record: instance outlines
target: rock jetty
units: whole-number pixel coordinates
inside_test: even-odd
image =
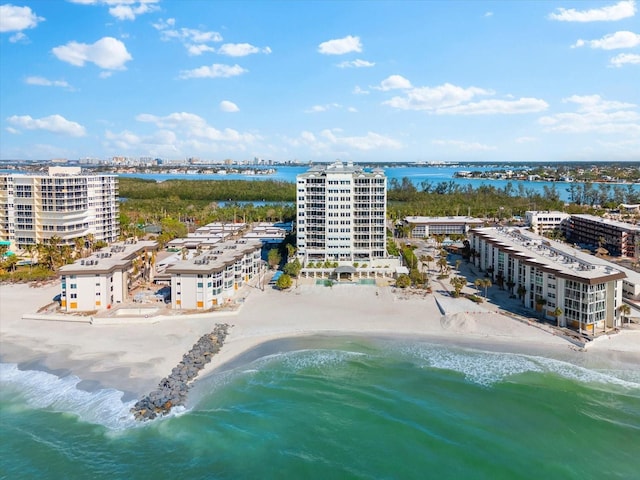
[[[189,352],[185,354],[177,366],[172,369],[171,374],[160,381],[157,388],[137,402],[130,410],[136,420],[143,421],[151,420],[169,413],[173,407],[185,404],[190,384],[197,376],[202,368],[211,361],[213,356],[219,352],[224,343],[230,326],[226,324],[217,324],[212,332],[204,335],[196,342]]]

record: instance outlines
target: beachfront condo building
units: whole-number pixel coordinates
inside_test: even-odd
[[[383,170],[378,168],[368,171],[351,163],[338,162],[329,165],[312,167],[307,172],[297,175],[297,255],[304,266],[309,262],[334,261],[346,263],[361,262],[369,262],[386,257],[386,233],[385,229],[386,209],[386,188],[387,180]]]
[[[153,282],[155,255],[159,245],[153,241],[139,241],[132,239],[124,242],[117,242],[108,247],[95,252],[91,256],[77,260],[72,264],[66,265],[60,268],[61,282],[61,294],[60,303],[61,309],[67,312],[81,312],[105,310],[130,299],[130,292],[142,282]]]
[[[570,216],[567,232],[567,239],[573,243],[584,244],[593,247],[603,247],[608,251],[609,255],[636,258],[640,255],[640,226],[632,224],[586,214],[575,214]]]
[[[613,264],[575,249],[565,244],[553,241],[528,231],[511,227],[474,228],[470,233],[470,245],[479,254],[473,257],[474,265],[493,277],[493,283],[501,285],[522,301],[524,307],[538,312],[536,316],[556,321],[561,326],[570,326],[588,333],[592,333],[620,326],[623,291],[623,282],[627,275]]]
[[[262,242],[258,240],[241,239],[223,241],[200,253],[191,258],[178,259],[166,267],[165,272],[171,276],[171,305],[173,309],[195,309],[199,310],[208,309],[230,302],[238,290],[253,278],[262,273],[263,263],[261,259]]]
[[[0,174],[0,240],[10,242],[10,248],[21,250],[28,246],[46,242],[54,236],[60,239],[61,244],[73,244],[75,239],[93,235],[94,239],[110,243],[116,241],[119,235],[119,211],[118,180],[116,175],[83,174],[80,167],[50,167],[47,174]]]

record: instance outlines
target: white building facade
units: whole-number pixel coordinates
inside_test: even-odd
[[[61,280],[61,296],[60,305],[63,310],[70,313],[75,312],[98,311],[112,308],[117,304],[125,302],[129,299],[129,293],[137,284],[139,280],[153,281],[154,268],[154,255],[158,248],[158,243],[151,241],[140,241],[130,240],[125,242],[118,242],[87,257],[60,268]]]
[[[313,168],[297,177],[297,254],[303,265],[311,261],[369,262],[386,257],[386,232],[385,227],[387,196],[387,179],[382,169],[367,171],[350,163],[346,164],[337,162],[331,165]]]
[[[260,273],[263,266],[261,259],[261,253],[262,243],[258,240],[251,240],[241,239],[222,242],[194,258],[181,260],[167,267],[165,271],[171,275],[171,304],[173,309],[208,309],[222,305],[231,300],[239,289]]]
[[[60,238],[62,244],[72,244],[74,239],[93,234],[95,240],[101,240],[110,243],[116,241],[119,235],[119,209],[118,180],[116,175],[82,174],[80,167],[50,167],[47,175],[0,174],[0,240],[11,241],[11,248],[22,249],[27,246],[46,242],[54,236]]]
[[[555,231],[562,233],[570,217],[570,214],[558,211],[525,211],[525,222],[527,226],[531,228],[533,232],[539,235],[545,235]]]
[[[541,316],[548,319],[554,318],[557,308],[563,312],[556,317],[559,326],[569,326],[591,333],[620,326],[620,305],[622,305],[624,272],[589,255],[575,250],[562,243],[551,241],[534,233],[514,228],[498,227],[473,229],[470,233],[471,248],[480,254],[473,259],[476,266],[492,274],[495,283],[498,278],[511,293],[520,297],[525,308],[538,311]]]
[[[434,235],[466,235],[471,228],[482,226],[483,220],[475,218],[463,216],[435,217],[414,216],[404,217],[403,224],[409,227],[409,233],[411,238],[425,238]]]

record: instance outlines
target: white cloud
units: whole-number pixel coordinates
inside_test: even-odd
[[[549,15],[549,19],[558,21],[577,22],[608,21],[615,21],[634,16],[636,12],[635,0],[625,0],[613,5],[600,8],[585,10],[581,10],[558,8],[556,12]]]
[[[345,61],[338,64],[336,66],[340,68],[358,68],[371,67],[375,66],[375,63],[359,59],[355,59],[357,60],[349,61]]]
[[[640,55],[636,54],[621,53],[610,59],[610,66],[621,67],[626,64],[640,64]]]
[[[353,92],[353,94],[358,95],[368,95],[370,92],[367,90],[362,89],[360,86],[355,86]]]
[[[59,87],[70,88],[70,86],[66,81],[54,80],[50,80],[43,77],[35,76],[30,76],[25,79],[25,83],[29,85],[46,86],[52,86]]]
[[[539,140],[535,137],[522,136],[524,137],[519,137],[515,139],[515,142],[519,144],[522,144],[536,142]]]
[[[87,61],[95,64],[101,68],[111,70],[121,70],[125,69],[125,63],[132,59],[123,42],[112,37],[104,37],[92,44],[79,43],[74,41],[70,42],[65,45],[56,47],[52,49],[52,53],[59,59],[76,66],[83,66]]]
[[[432,143],[433,145],[450,147],[454,147],[460,150],[465,151],[492,151],[497,149],[496,147],[476,142],[469,142],[458,140],[433,140]]]
[[[190,70],[182,71],[179,78],[183,79],[198,78],[227,78],[240,75],[249,71],[238,65],[213,64],[210,66],[203,66]]]
[[[594,112],[612,110],[628,109],[636,107],[636,104],[614,101],[604,101],[600,95],[586,95],[584,96],[574,95],[561,100],[565,103],[573,103],[579,105],[578,112]]]
[[[332,104],[319,105],[315,105],[310,108],[311,109],[305,110],[305,113],[316,113],[323,112],[327,111],[331,109],[341,109],[342,107],[343,106],[337,103],[330,103]]]
[[[27,6],[22,7],[9,4],[0,5],[0,32],[6,32],[19,31],[36,27],[38,23],[45,20],[44,18],[38,16]]]
[[[239,110],[238,106],[234,103],[230,101],[225,100],[220,102],[220,110],[224,112],[230,112],[228,113],[238,112]]]
[[[62,134],[76,137],[80,137],[86,134],[85,128],[81,125],[75,122],[66,119],[60,115],[55,114],[45,117],[39,119],[35,119],[28,115],[19,116],[15,115],[8,118],[7,121],[14,126],[20,128],[28,130],[43,130],[58,134]]]
[[[220,33],[213,31],[203,31],[198,29],[186,28],[175,29],[175,18],[170,18],[166,20],[161,19],[156,23],[151,25],[160,32],[161,40],[165,41],[176,40],[182,43],[187,50],[188,54],[194,56],[200,55],[205,52],[215,52],[215,48],[209,44],[220,42],[224,39]]]
[[[322,43],[318,46],[318,52],[322,54],[331,55],[340,55],[353,52],[362,52],[362,45],[359,37],[349,35],[343,38],[330,40]]]
[[[319,135],[331,144],[336,146],[353,148],[358,150],[365,151],[383,148],[394,149],[398,149],[402,148],[402,144],[394,139],[373,132],[369,132],[364,136],[340,136],[341,131],[337,129],[325,129]]]
[[[487,17],[491,17],[495,14],[493,12],[489,11],[487,11],[484,15],[484,17],[489,18]]]
[[[640,135],[640,114],[636,111],[637,105],[628,103],[603,100],[599,95],[581,96],[575,95],[562,100],[566,103],[573,103],[578,105],[577,112],[566,112],[539,118],[538,123],[548,131],[571,133],[588,133],[595,132],[603,134],[614,134],[634,136]]]
[[[507,99],[486,99],[473,102],[476,97],[496,95],[494,91],[475,87],[465,88],[447,83],[434,87],[412,87],[410,82],[403,77],[395,75],[383,81],[379,87],[372,87],[378,90],[385,91],[400,88],[404,88],[404,95],[394,97],[382,103],[393,108],[404,110],[425,111],[437,114],[471,115],[504,114],[514,114],[538,112],[548,109],[548,104],[543,100],[535,98],[517,98],[507,94]]]
[[[259,138],[251,133],[242,133],[228,128],[220,130],[208,125],[205,119],[195,114],[184,112],[176,112],[164,117],[161,117],[149,114],[141,114],[136,117],[137,121],[154,124],[161,129],[176,130],[180,133],[181,138],[210,141],[235,142],[251,143]]]
[[[626,48],[631,48],[640,45],[640,35],[629,31],[619,31],[612,34],[605,35],[603,38],[596,40],[585,40],[579,39],[571,48],[581,47],[587,45],[595,49],[601,49],[608,50]]]
[[[271,50],[269,47],[261,48],[252,45],[248,43],[227,43],[229,44],[224,44],[218,49],[217,53],[224,55],[235,57],[240,57],[258,53],[270,54]]]
[[[406,89],[413,88],[409,80],[399,75],[391,75],[382,81],[378,87],[371,87],[379,90],[386,91],[396,89]]]
[[[10,44],[11,43],[26,42],[28,41],[28,37],[22,32],[17,32],[9,37]]]
[[[341,129],[333,128],[335,129],[326,129],[316,134],[309,131],[303,131],[297,138],[289,138],[285,137],[285,141],[291,146],[298,150],[304,147],[310,148],[314,154],[324,156],[331,154],[337,154],[347,156],[351,155],[350,150],[367,151],[378,149],[400,149],[404,146],[394,139],[374,132],[369,132],[363,136],[344,136]]]
[[[188,44],[184,46],[186,47],[187,51],[190,56],[198,56],[206,52],[216,52],[215,48],[210,46],[206,44]]]
[[[159,130],[149,135],[141,136],[127,130],[117,133],[106,130],[105,135],[105,146],[109,149],[113,150],[119,154],[123,152],[142,152],[146,155],[165,157],[182,156],[177,147],[179,141],[174,132],[163,130]]]
[[[432,111],[462,104],[479,95],[492,95],[493,92],[483,89],[475,87],[464,88],[447,83],[436,87],[418,87],[407,90],[406,94],[403,98],[398,96],[382,103],[398,109],[407,110],[421,110]]]
[[[534,98],[521,98],[516,100],[502,100],[494,99],[484,100],[477,102],[472,102],[445,108],[436,109],[436,113],[441,114],[460,114],[464,115],[497,114],[515,114],[539,112],[546,110],[549,104],[543,100]]]
[[[84,5],[105,5],[109,7],[108,11],[110,15],[119,20],[134,20],[139,15],[159,10],[158,4],[159,0],[68,0],[72,3]]]

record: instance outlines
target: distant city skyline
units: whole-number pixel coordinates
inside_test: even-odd
[[[491,2],[477,1],[345,1],[327,2],[285,1],[59,0],[26,0],[0,5],[0,159],[147,157],[180,160],[192,157],[209,161],[263,159],[278,161],[431,162],[640,161],[640,24],[636,0]]]

